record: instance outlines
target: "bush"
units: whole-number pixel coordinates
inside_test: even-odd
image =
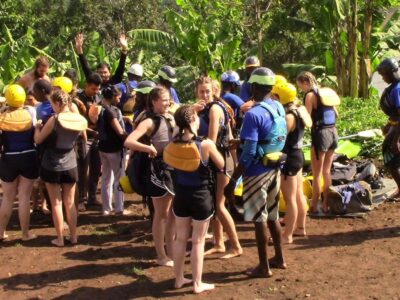
[[[374,97],[369,99],[363,99],[343,98],[340,107],[338,108],[339,112],[339,116],[337,124],[337,128],[339,136],[345,136],[357,133],[364,130],[373,129],[381,129],[386,123],[388,118],[382,111],[379,106],[379,97]],[[362,140],[356,139],[363,143],[360,155],[371,158],[379,157],[381,154],[381,148],[383,137],[377,137],[372,139]]]

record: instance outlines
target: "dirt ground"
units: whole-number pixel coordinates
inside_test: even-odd
[[[177,290],[171,289],[173,282],[172,268],[159,267],[154,264],[155,251],[152,245],[149,222],[146,218],[140,201],[132,199],[127,202],[128,209],[134,212],[132,216],[116,217],[112,216],[102,217],[99,210],[91,209],[79,216],[79,245],[56,248],[49,243],[55,236],[50,217],[35,212],[32,216],[32,232],[38,235],[37,239],[27,242],[21,242],[16,210],[13,215],[8,232],[10,239],[0,244],[0,299],[148,299],[159,298],[194,299],[200,297],[192,294],[190,287]],[[204,281],[216,283],[216,289],[201,295],[213,299],[359,299],[400,299],[400,203],[384,203],[364,218],[308,219],[307,237],[295,239],[294,244],[285,246],[284,252],[289,268],[285,270],[274,270],[274,276],[269,279],[250,279],[243,275],[244,270],[257,264],[257,251],[255,245],[253,225],[244,223],[236,225],[244,252],[243,256],[226,261],[218,259],[218,255],[206,257],[204,268]],[[187,258],[187,271],[190,272],[190,265]],[[271,246],[268,253],[274,254]]]

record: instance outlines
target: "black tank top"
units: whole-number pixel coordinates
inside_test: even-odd
[[[301,149],[303,145],[303,140],[305,129],[303,122],[300,118],[296,109],[293,109],[288,112],[288,114],[292,114],[295,118],[296,125],[295,129],[291,132],[288,133],[283,151],[285,153],[289,154],[291,151]]]

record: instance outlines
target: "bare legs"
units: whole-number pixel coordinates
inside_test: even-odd
[[[173,240],[175,232],[174,217],[171,210],[172,197],[173,196],[169,195],[164,197],[152,199],[154,207],[154,216],[152,226],[152,233],[156,251],[157,255],[157,264],[164,266],[173,266],[173,262],[168,255],[172,256],[173,250]],[[164,247],[164,246],[164,239],[167,247],[167,254]]]
[[[64,237],[63,232],[64,226],[64,221],[62,211],[62,206],[63,202],[66,212],[66,217],[70,232],[70,241],[73,245],[77,243],[77,235],[76,231],[77,223],[77,213],[76,208],[74,204],[75,184],[56,184],[46,183],[46,187],[51,201],[52,207],[52,214],[53,220],[57,235],[57,239],[53,239],[52,243],[57,246],[60,247],[64,246]]]
[[[34,180],[28,179],[24,177],[20,176],[12,182],[2,182],[3,196],[3,200],[1,204],[0,213],[0,239],[3,239],[7,237],[5,230],[11,216],[13,204],[14,200],[18,192],[18,197],[19,205],[18,212],[19,218],[22,234],[22,240],[26,241],[37,237],[29,232],[30,214],[30,198],[33,186]]]
[[[281,175],[281,189],[286,203],[285,224],[285,229],[282,237],[283,239],[283,243],[293,243],[293,234],[301,235],[305,235],[306,206],[305,199],[303,192],[303,186],[302,173],[300,169],[296,176],[291,176]]]
[[[286,204],[285,221],[285,227],[282,238],[283,238],[283,243],[292,243],[293,239],[292,235],[295,228],[297,217],[297,213],[298,213],[296,201],[297,195],[297,176],[288,176],[281,174],[281,190]]]
[[[209,220],[203,221],[197,221],[193,220],[192,243],[191,258],[191,262],[193,282],[193,289],[194,293],[200,293],[214,288],[213,284],[202,283],[202,275],[204,255],[205,236],[209,225]],[[190,231],[191,218],[186,218],[176,217],[176,232],[177,236],[174,245],[174,260],[175,284],[175,288],[180,288],[184,285],[192,282],[192,280],[185,278],[183,274],[186,246]]]
[[[205,255],[220,252],[224,252],[225,250],[224,242],[223,237],[223,228],[227,233],[231,247],[228,253],[220,258],[230,258],[235,257],[241,255],[243,251],[240,245],[234,222],[230,214],[226,208],[225,204],[224,187],[229,183],[229,178],[225,174],[221,173],[217,173],[216,198],[216,209],[217,219],[214,220],[212,224],[215,242],[215,246],[205,253],[207,254]]]
[[[267,278],[272,276],[271,267],[276,268],[286,268],[286,264],[284,261],[281,244],[281,229],[279,221],[268,221],[266,222],[255,222],[255,233],[256,239],[259,258],[259,265],[252,269],[247,271],[246,274],[251,277],[258,277]],[[268,261],[267,248],[268,243],[267,234],[267,229],[269,229],[271,234],[274,246],[275,252],[275,256]]]
[[[311,158],[313,179],[312,188],[312,198],[310,208],[310,212],[317,212],[318,201],[322,191],[323,193],[323,209],[325,213],[328,209],[327,195],[328,193],[329,187],[331,184],[331,179],[330,170],[333,160],[334,150],[330,150],[326,152],[318,151],[318,160],[314,146],[311,149]],[[321,191],[321,174],[324,181],[323,190]]]

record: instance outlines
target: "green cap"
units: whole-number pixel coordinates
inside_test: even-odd
[[[256,83],[260,85],[266,85],[271,86],[275,85],[275,74],[269,69],[264,67],[260,67],[260,68],[255,69],[252,73],[248,82],[251,83]]]
[[[147,80],[143,80],[145,81],[141,81],[138,85],[137,88],[134,89],[135,91],[140,93],[143,94],[149,94],[153,89],[156,85],[153,81]]]

